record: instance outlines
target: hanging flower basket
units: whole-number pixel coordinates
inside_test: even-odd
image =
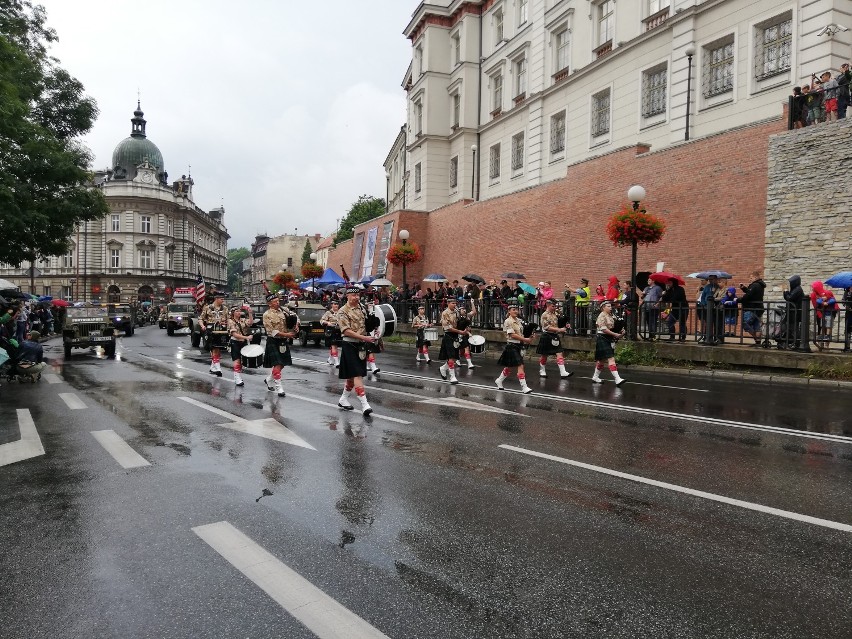
[[[419,245],[413,242],[407,242],[406,244],[398,243],[391,246],[387,254],[387,260],[394,265],[407,265],[415,263],[422,259],[422,254]]]
[[[666,225],[662,219],[648,213],[644,209],[634,210],[629,207],[611,217],[606,228],[609,239],[617,246],[632,245],[634,241],[638,244],[649,245],[659,242],[665,233]]]
[[[302,265],[301,270],[302,276],[306,279],[312,279],[321,277],[325,271],[323,267],[317,264],[308,262]]]
[[[280,288],[292,289],[297,287],[293,274],[287,271],[279,271],[273,278],[273,282]]]

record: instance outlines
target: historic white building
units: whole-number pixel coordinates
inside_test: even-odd
[[[111,211],[103,219],[82,223],[70,240],[71,248],[65,256],[44,259],[17,269],[2,264],[0,276],[35,294],[93,302],[146,300],[163,301],[177,287],[194,286],[199,272],[210,288],[223,288],[227,283],[226,261],[228,233],[224,223],[224,207],[205,212],[193,200],[193,180],[186,175],[169,184],[162,155],[157,146],[147,138],[144,114],[138,105],[132,121],[131,135],[119,143],[114,150],[110,169],[95,173],[95,187],[102,190]]]
[[[419,4],[403,33],[412,41],[412,61],[402,84],[408,95],[408,121],[404,128],[406,154],[401,154],[398,138],[385,163],[391,209],[432,210],[464,198],[488,199],[565,177],[569,166],[641,142],[653,150],[683,143],[688,138],[704,137],[779,116],[793,85],[809,82],[812,73],[836,69],[851,56],[852,0],[438,0]]]

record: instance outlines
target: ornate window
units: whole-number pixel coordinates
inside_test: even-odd
[[[120,232],[120,214],[115,213],[111,215],[111,232]]]
[[[61,267],[67,269],[74,268],[74,248],[72,247],[68,252],[61,257]]]
[[[458,184],[458,156],[454,156],[450,161],[449,170],[449,186],[453,189],[457,188]]]
[[[564,110],[551,116],[550,123],[550,150],[551,156],[556,156],[563,155],[565,151],[566,113]]]
[[[460,93],[457,92],[452,95],[452,127],[458,127],[460,124],[461,100]]]
[[[110,268],[116,269],[120,268],[121,264],[121,250],[113,248],[114,249],[110,249]]]
[[[460,35],[458,32],[452,35],[452,39],[453,61],[454,66],[461,64],[461,44]]]
[[[703,81],[703,95],[708,98],[733,91],[734,71],[734,54],[735,48],[733,34],[729,38],[712,44],[704,48],[703,57],[704,62],[702,75]]]
[[[518,25],[522,25],[526,23],[528,19],[529,0],[519,0],[518,15]]]
[[[503,102],[503,75],[501,73],[492,77],[492,112],[498,112],[502,110]]]
[[[792,44],[792,16],[790,11],[756,27],[755,68],[755,77],[760,80],[784,73],[791,69]]]
[[[511,167],[513,174],[523,171],[524,161],[524,132],[520,132],[511,137]]]
[[[502,9],[498,9],[493,15],[494,33],[494,47],[499,46],[500,43],[504,41],[504,17]]]
[[[500,175],[500,163],[501,147],[500,143],[490,146],[489,163],[489,179],[494,180],[499,179]]]
[[[525,56],[515,61],[514,65],[515,75],[515,97],[525,96],[527,88],[527,61]]]
[[[596,6],[597,19],[596,46],[599,47],[609,42],[613,39],[614,29],[614,18],[615,4],[614,0],[604,0]]]
[[[415,193],[420,193],[422,185],[422,168],[421,163],[417,163],[414,168],[414,187]]]
[[[661,65],[643,72],[642,79],[642,113],[643,117],[648,118],[662,114],[666,112],[667,90],[667,65]]]
[[[599,137],[609,133],[610,127],[610,89],[607,89],[592,96],[592,105],[591,132],[593,137]]]
[[[139,249],[139,267],[143,269],[152,269],[152,257],[153,251],[150,249]]]
[[[423,107],[422,102],[418,100],[418,101],[414,103],[415,134],[419,136],[423,134]]]
[[[554,37],[555,59],[555,67],[556,71],[561,71],[568,68],[569,64],[569,54],[570,50],[569,45],[569,33],[567,27],[556,33]]]
[[[141,232],[147,234],[151,234],[151,216],[141,216]]]

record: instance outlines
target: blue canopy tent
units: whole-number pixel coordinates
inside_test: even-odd
[[[342,277],[331,268],[326,268],[326,269],[322,276],[314,280],[314,284],[318,286],[330,284],[345,284],[346,282]]]

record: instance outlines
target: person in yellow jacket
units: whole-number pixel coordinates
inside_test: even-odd
[[[591,301],[591,290],[589,286],[589,280],[585,278],[580,279],[581,284],[579,288],[574,291],[575,301],[575,325],[578,335],[587,335],[590,323],[589,312],[589,308]]]

